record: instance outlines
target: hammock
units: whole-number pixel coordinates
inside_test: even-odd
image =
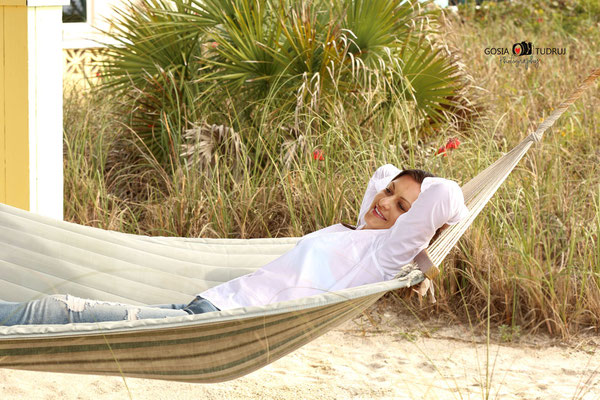
[[[364,311],[388,291],[417,284],[425,278],[414,262],[402,267],[397,277],[391,280],[280,303],[182,317],[94,323],[0,327],[0,368],[110,375],[204,383],[221,382],[245,375],[289,353]],[[299,238],[263,239],[197,239],[137,236],[59,221],[0,204],[0,299],[7,301],[23,301],[53,293],[69,293],[76,296],[135,304],[185,303],[202,290],[253,271],[292,248]],[[600,74],[598,68],[583,83],[572,96],[560,105],[537,129],[506,154],[462,187],[465,201],[470,211],[467,218],[445,230],[427,250],[434,265],[439,265],[532,144],[541,140],[543,132],[561,115]]]

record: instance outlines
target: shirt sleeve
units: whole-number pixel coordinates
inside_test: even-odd
[[[388,185],[390,181],[402,171],[393,165],[391,164],[386,164],[379,167],[370,179],[361,203],[357,225],[358,226],[365,224],[364,215],[365,215],[375,196],[378,192]]]
[[[468,210],[464,203],[464,198],[461,188],[456,182],[438,177],[426,177],[421,185],[421,192],[409,210],[398,217],[393,226],[376,238],[376,243],[374,247],[373,258],[377,267],[386,279],[392,279],[397,273],[400,267],[412,261],[417,254],[427,247],[436,230],[444,224],[453,225],[459,222],[468,215]]]

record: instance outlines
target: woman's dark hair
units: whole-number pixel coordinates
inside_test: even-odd
[[[397,179],[405,175],[408,175],[416,181],[417,183],[422,184],[423,180],[427,177],[435,177],[435,175],[429,172],[423,170],[417,169],[407,169],[403,170],[397,175],[391,180],[393,180]]]
[[[427,171],[422,170],[418,169],[404,169],[392,179],[392,181],[397,179],[405,175],[409,176],[415,181],[421,185],[426,177],[435,177],[435,175]],[[429,245],[438,238],[442,231],[449,226],[445,223],[443,226],[437,229],[434,235],[430,241]],[[356,229],[356,227],[342,222],[342,225],[348,228],[352,229]]]

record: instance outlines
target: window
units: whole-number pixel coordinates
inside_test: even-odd
[[[63,23],[84,23],[88,22],[87,7],[87,0],[70,0],[70,5],[66,6],[63,6],[63,18],[62,16]]]
[[[114,13],[113,7],[119,7],[124,3],[129,3],[124,0],[70,0],[67,6],[63,6],[62,11],[63,49],[84,49],[106,47],[101,44],[111,40],[105,36],[99,31],[110,29],[110,20]]]

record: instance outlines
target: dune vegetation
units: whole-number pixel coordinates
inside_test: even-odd
[[[595,68],[600,67],[600,10],[596,1],[488,1],[458,6],[458,11],[396,0],[350,0],[301,2],[250,0],[145,0],[123,10],[109,34],[121,44],[109,46],[100,79],[90,79],[88,90],[64,86],[65,220],[87,225],[145,235],[242,238],[299,236],[338,222],[355,223],[365,185],[377,167],[388,162],[404,168],[419,168],[464,184],[521,140]],[[446,259],[435,282],[437,303],[430,304],[396,293],[386,296],[399,312],[410,311],[423,318],[434,314],[483,326],[488,319],[506,339],[520,332],[545,332],[562,338],[600,328],[600,193],[600,91],[595,86],[573,105],[526,155]],[[503,49],[523,41],[534,43],[529,63],[514,64],[486,49]],[[564,54],[550,52],[551,48],[564,49]]]

